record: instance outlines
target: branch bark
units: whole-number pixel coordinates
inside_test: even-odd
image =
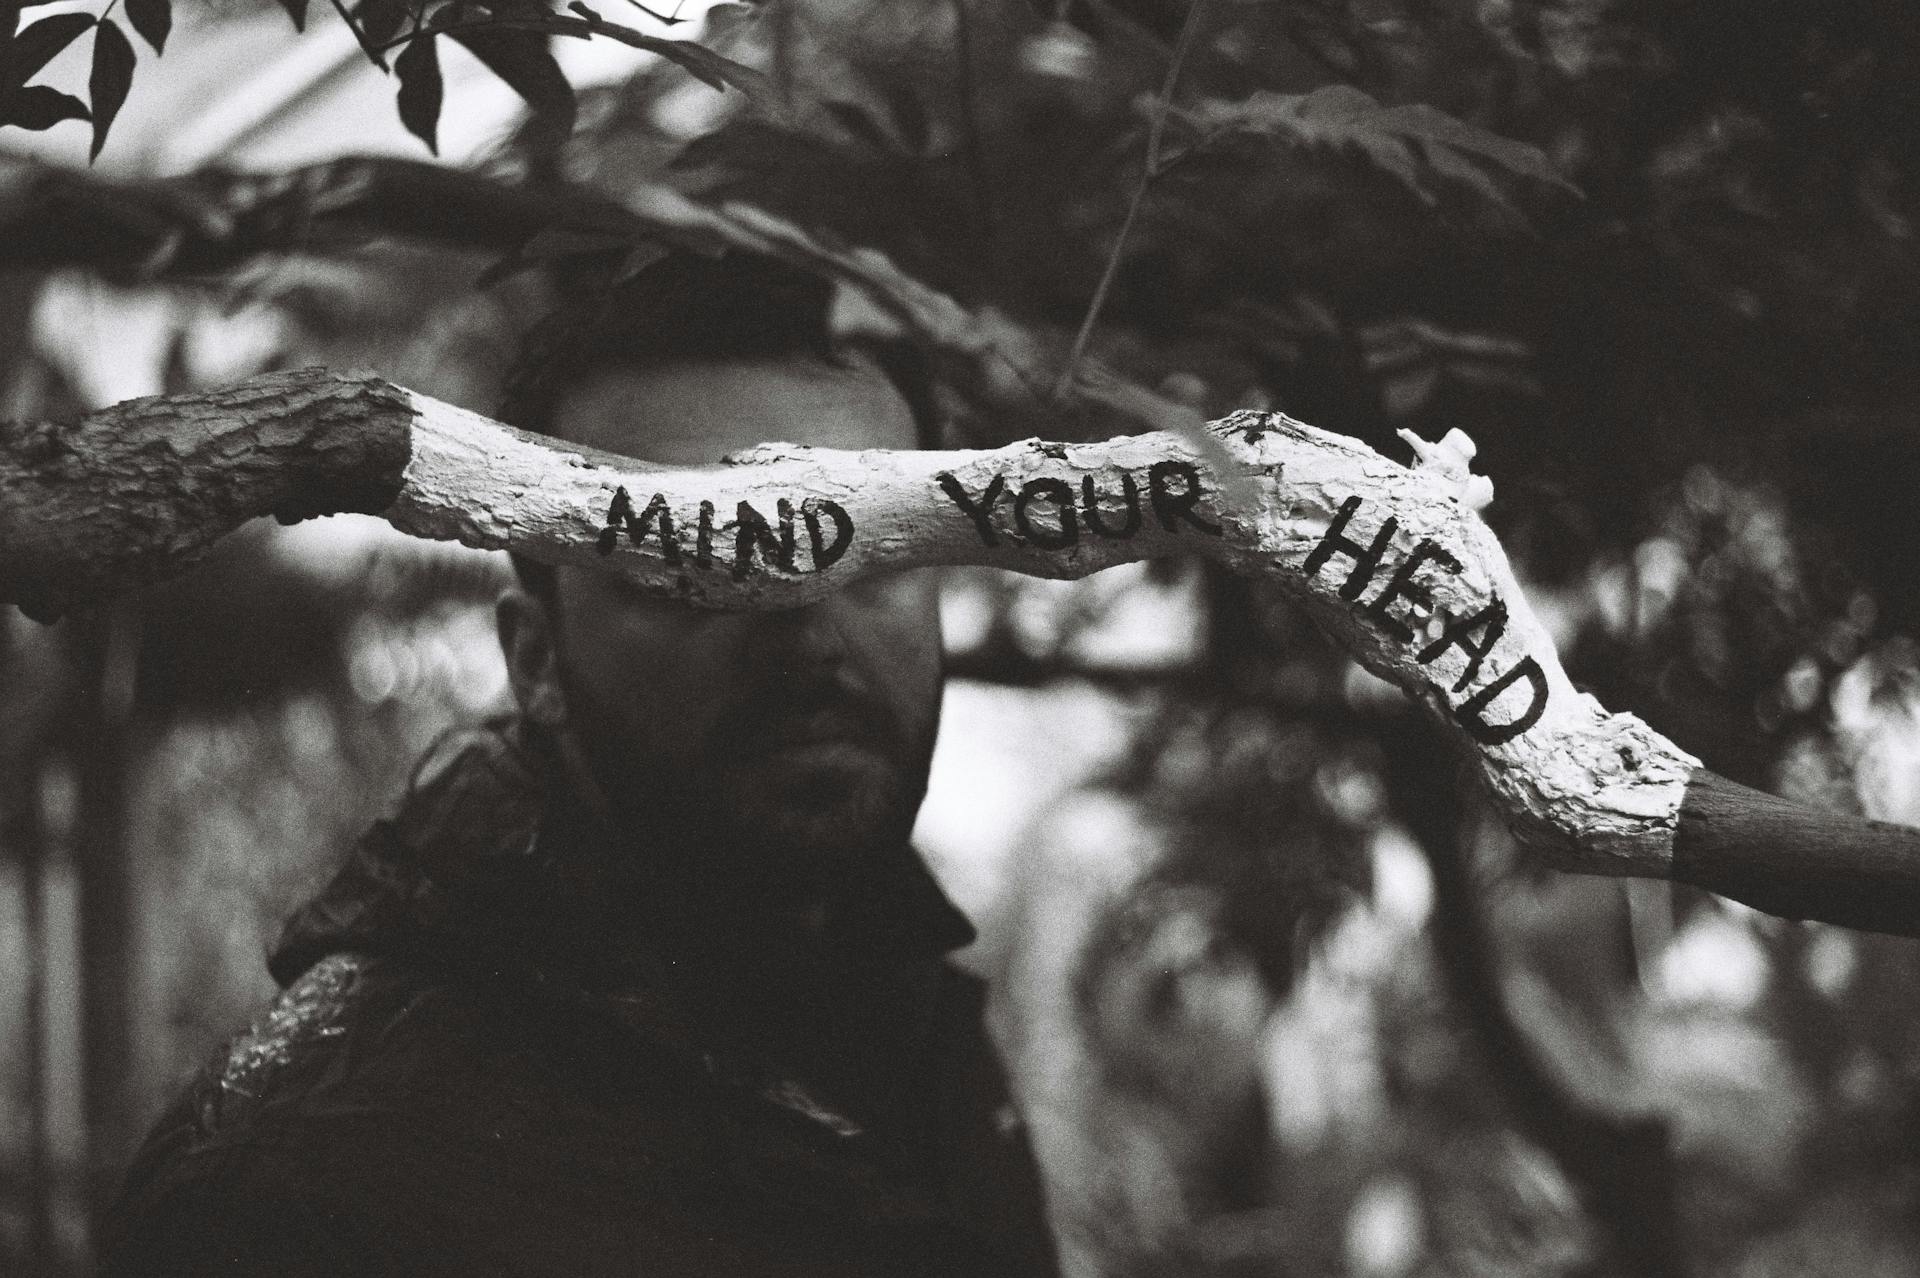
[[[308,251],[383,236],[424,240],[454,248],[507,251],[549,226],[636,239],[664,228],[602,196],[577,189],[534,190],[469,171],[389,157],[348,157],[275,173],[236,173],[213,170],[148,182],[122,182],[25,159],[0,156],[0,266],[36,269],[77,264],[131,280],[218,274],[258,254]]]
[[[714,467],[664,468],[535,437],[377,379],[307,370],[268,375],[224,391],[127,402],[61,426],[9,426],[0,431],[0,597],[41,618],[181,570],[214,539],[258,514],[293,519],[341,511],[377,512],[405,533],[620,573],[650,590],[706,607],[776,608],[802,605],[869,573],[936,564],[983,564],[1043,577],[1076,578],[1125,561],[1192,553],[1276,582],[1366,668],[1430,702],[1471,743],[1482,780],[1523,845],[1551,864],[1578,872],[1679,878],[1777,913],[1920,935],[1920,832],[1807,811],[1725,782],[1632,715],[1609,713],[1570,683],[1494,537],[1464,500],[1476,484],[1460,452],[1415,441],[1421,464],[1406,468],[1353,441],[1274,414],[1242,412],[1208,425],[1205,440],[1164,432],[1073,446],[1031,440],[986,452],[838,452],[769,444]]]

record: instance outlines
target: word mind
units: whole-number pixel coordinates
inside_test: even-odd
[[[1548,683],[1536,659],[1526,656],[1453,708],[1454,717],[1473,740],[1483,745],[1498,745],[1519,736],[1539,721],[1547,705]],[[1457,574],[1464,569],[1454,556],[1431,539],[1422,539],[1388,574],[1384,588],[1359,610],[1377,629],[1407,644],[1417,639],[1415,629],[1393,611],[1398,605],[1432,611],[1430,584],[1416,578],[1423,571]],[[1352,564],[1337,593],[1344,601],[1357,602],[1380,571],[1399,524],[1391,515],[1382,521],[1370,544],[1348,537],[1347,530],[1363,501],[1354,495],[1342,503],[1324,535],[1301,566],[1309,580],[1340,558]],[[1424,668],[1455,647],[1466,655],[1466,666],[1451,691],[1458,694],[1472,685],[1507,628],[1508,608],[1497,596],[1473,615],[1448,621],[1437,636],[1417,650],[1415,661]],[[1529,700],[1525,709],[1502,722],[1490,722],[1488,715],[1497,699],[1524,679]]]
[[[613,554],[624,531],[631,545],[638,547],[653,539],[666,563],[677,567],[689,558],[700,569],[714,568],[714,537],[732,532],[732,546],[728,565],[733,581],[744,580],[754,569],[755,556],[787,573],[823,572],[844,555],[854,535],[854,522],[842,506],[832,500],[809,496],[796,505],[787,498],[777,498],[772,521],[747,500],[738,501],[733,518],[717,525],[715,503],[701,500],[693,525],[693,543],[690,551],[684,543],[684,521],[677,521],[664,494],[654,493],[644,508],[637,510],[625,486],[616,488],[595,548],[601,556]],[[799,566],[799,527],[804,527],[808,552],[806,569]]]

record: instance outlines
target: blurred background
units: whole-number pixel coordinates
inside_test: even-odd
[[[554,42],[579,107],[571,135],[449,41],[437,162],[506,191],[586,190],[632,209],[678,194],[776,217],[844,270],[855,245],[949,296],[1027,368],[1076,367],[1092,388],[1043,413],[956,363],[947,403],[955,446],[1103,435],[1242,408],[1276,408],[1406,458],[1394,430],[1468,431],[1497,493],[1488,513],[1577,682],[1736,779],[1818,806],[1920,824],[1920,262],[1920,12],[1891,0],[1212,0],[772,0],[607,16],[714,48],[765,77],[760,94],[714,90],[674,64],[605,40]],[[1075,1275],[1920,1274],[1920,960],[1912,942],[1776,920],[1686,888],[1555,876],[1529,868],[1456,778],[1446,745],[1403,698],[1335,652],[1268,588],[1169,562],[1067,584],[955,572],[943,606],[953,677],[920,845],[982,935],[965,960],[996,980],[995,1026],[1033,1120],[1062,1248]],[[0,610],[0,1273],[80,1273],[92,1216],[157,1110],[274,992],[261,961],[285,914],[392,802],[431,737],[504,704],[490,605],[506,576],[496,560],[339,517],[236,534],[189,575],[47,627]],[[178,0],[164,57],[142,47],[130,97],[92,167],[85,122],[0,130],[0,420],[40,420],[313,362],[362,369],[485,412],[523,331],[607,245],[568,233],[522,236],[518,271],[416,194],[386,218],[359,215],[429,156],[339,14],[240,0]],[[195,201],[234,193],[274,216],[259,243],[197,258],[180,247]],[[44,84],[87,82],[85,38],[47,63]],[[1170,65],[1179,70],[1150,182],[1141,174]]]

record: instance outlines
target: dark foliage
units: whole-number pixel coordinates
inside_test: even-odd
[[[1807,800],[1912,816],[1908,722],[1920,680],[1916,431],[1920,21],[1899,5],[1294,0],[1281,4],[822,2],[734,6],[697,45],[639,36],[585,5],[461,4],[351,11],[369,56],[392,59],[403,123],[431,147],[439,120],[437,37],[452,34],[538,109],[536,122],[496,166],[523,185],[394,164],[339,165],[289,184],[205,178],[128,190],[61,184],[68,229],[106,225],[83,256],[140,278],[337,253],[370,234],[484,249],[505,289],[631,269],[671,244],[770,250],[847,286],[937,355],[958,441],[1115,432],[1270,404],[1398,454],[1395,430],[1469,429],[1499,496],[1489,514],[1560,633],[1571,672],[1612,707],[1635,710],[1723,773]],[[1077,594],[1049,629],[1037,589],[1005,588],[960,670],[1027,686],[1106,688],[1135,717],[1108,783],[1157,835],[1139,890],[1085,931],[1060,1041],[1092,1043],[1080,1081],[1094,1156],[1062,1211],[1115,1272],[1263,1271],[1649,1273],[1680,1260],[1698,1272],[1899,1272],[1912,1258],[1916,968],[1910,946],[1733,916],[1702,896],[1541,880],[1454,793],[1443,747],[1272,597],[1224,577],[1191,590],[1205,639],[1173,661],[1119,666],[1086,657],[1100,606]],[[366,607],[269,574],[240,546],[219,588],[175,590],[146,613],[147,705],[227,712],[259,687],[346,697],[343,659],[366,615],[397,625],[430,589]],[[1280,1085],[1250,1108],[1273,999],[1313,1000],[1362,903],[1390,918],[1392,843],[1403,836],[1424,852],[1443,916],[1412,925],[1349,1001],[1372,1010],[1381,1108],[1318,1143],[1297,1136]],[[71,14],[24,25],[7,53],[5,120],[33,128],[87,115],[88,104],[28,80],[95,20]],[[618,39],[671,60],[623,89],[576,96],[559,82],[551,37]],[[1340,1240],[1370,1201],[1413,1201],[1416,1259],[1366,1271]],[[1707,941],[1762,973],[1746,992],[1688,1004],[1665,973]],[[277,653],[208,651],[200,641],[245,579],[269,584],[241,619],[279,636]],[[370,285],[354,298],[290,290],[288,309],[374,348]],[[693,124],[660,120],[688,73],[725,89]],[[156,51],[163,3],[127,11]],[[1191,1189],[1192,1214],[1169,1224],[1152,1214]]]

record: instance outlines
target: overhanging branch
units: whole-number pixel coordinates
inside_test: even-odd
[[[1609,713],[1570,683],[1491,533],[1463,500],[1476,481],[1457,452],[1416,442],[1421,464],[1408,469],[1353,441],[1274,414],[1240,413],[1209,425],[1207,446],[1166,431],[1073,446],[1031,440],[983,452],[837,452],[773,444],[712,467],[663,468],[538,438],[373,378],[309,370],[258,377],[229,390],[128,402],[58,427],[0,427],[0,597],[41,618],[177,572],[222,534],[263,513],[291,519],[339,511],[376,511],[405,533],[620,573],[659,593],[711,608],[800,606],[869,573],[936,564],[982,564],[1052,578],[1077,578],[1119,563],[1193,553],[1276,583],[1366,668],[1419,696],[1470,742],[1486,787],[1524,845],[1551,864],[1582,872],[1682,878],[1777,912],[1908,934],[1920,933],[1920,832],[1807,811],[1727,783],[1631,715]]]

